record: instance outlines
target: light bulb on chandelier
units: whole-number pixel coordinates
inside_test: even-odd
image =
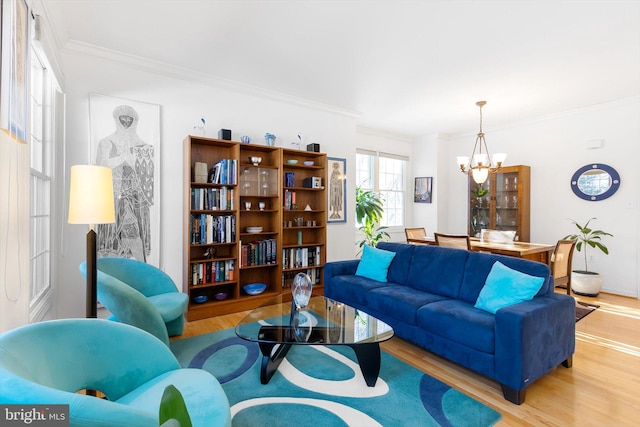
[[[480,108],[480,126],[471,157],[463,156],[457,156],[457,162],[461,172],[471,175],[476,183],[482,184],[487,180],[489,172],[495,172],[501,167],[507,156],[505,153],[497,153],[492,157],[490,157],[482,129],[482,107],[486,105],[486,101],[479,101],[475,104]]]

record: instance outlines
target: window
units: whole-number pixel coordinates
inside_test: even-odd
[[[51,266],[52,252],[51,248],[52,212],[53,146],[53,129],[54,119],[52,103],[54,87],[52,76],[45,66],[38,51],[33,47],[30,53],[30,140],[30,300],[30,316],[32,321],[40,320],[46,313],[51,303],[52,295],[51,276],[52,278]]]
[[[356,157],[356,185],[364,189],[380,193],[383,199],[384,213],[380,226],[404,226],[405,202],[405,190],[407,159],[406,157],[385,153],[362,150],[357,150]]]

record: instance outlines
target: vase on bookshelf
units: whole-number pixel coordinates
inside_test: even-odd
[[[312,285],[311,280],[307,274],[303,273],[298,273],[294,279],[291,287],[292,291],[293,300],[295,304],[298,309],[306,308],[312,293]]]

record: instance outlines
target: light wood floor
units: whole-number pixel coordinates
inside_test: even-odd
[[[575,297],[579,300],[599,304],[600,308],[576,324],[576,352],[573,358],[573,368],[559,367],[529,386],[524,404],[518,406],[504,400],[499,385],[495,382],[439,357],[396,337],[381,345],[384,350],[423,371],[497,410],[503,415],[497,426],[547,425],[551,426],[640,426],[640,300],[601,293],[597,298]],[[187,323],[184,334],[179,339],[233,327],[247,313],[236,313]]]

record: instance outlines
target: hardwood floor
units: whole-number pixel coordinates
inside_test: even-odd
[[[497,410],[503,415],[497,426],[524,426],[528,425],[567,426],[637,426],[640,419],[640,300],[601,293],[597,298],[574,296],[580,301],[598,304],[600,308],[576,324],[576,351],[573,358],[573,367],[569,369],[560,366],[528,387],[525,404],[517,406],[503,399],[499,384],[396,337],[381,345],[384,350],[438,379]],[[245,316],[246,312],[216,317],[187,323],[184,334],[179,339],[233,327]]]

